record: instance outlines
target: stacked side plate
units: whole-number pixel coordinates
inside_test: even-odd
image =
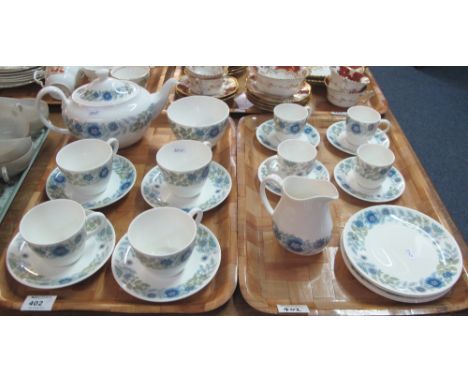
[[[460,277],[463,267],[462,253],[455,240],[445,228],[434,220],[418,211],[404,207],[389,205],[379,205],[360,210],[349,219],[344,228],[341,239],[341,247],[344,262],[355,278],[370,290],[384,297],[397,301],[409,303],[422,303],[435,300],[448,293]]]
[[[39,70],[41,74],[38,73],[38,79],[42,79],[43,77],[42,66],[22,66],[14,67],[0,66],[0,88],[10,88],[17,87],[29,84],[34,82],[34,73]]]

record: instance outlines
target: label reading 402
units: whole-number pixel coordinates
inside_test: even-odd
[[[56,300],[57,296],[27,296],[23,303],[21,307],[21,311],[51,311]]]

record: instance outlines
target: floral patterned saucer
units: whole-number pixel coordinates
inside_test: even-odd
[[[368,282],[385,291],[400,296],[414,298],[427,298],[439,296],[451,289],[461,275],[463,264],[461,251],[454,239],[444,227],[431,218],[413,209],[392,205],[379,205],[360,210],[349,219],[343,230],[343,247],[350,263],[360,276]]]
[[[276,152],[277,151],[277,147],[281,142],[275,134],[274,123],[273,118],[264,122],[257,128],[256,133],[257,140],[266,148]],[[304,128],[303,133],[297,138],[308,142],[317,147],[320,142],[320,134],[313,125],[307,123]]]
[[[203,225],[199,225],[197,235],[195,248],[183,271],[177,275],[172,277],[159,276],[154,272],[143,266],[134,254],[126,235],[120,240],[115,249],[112,258],[112,271],[115,279],[121,288],[130,295],[143,300],[153,302],[169,302],[186,298],[200,291],[214,278],[221,263],[221,248],[215,235]]]
[[[77,262],[67,267],[52,267],[32,251],[19,233],[14,238],[8,247],[6,259],[7,268],[12,277],[21,284],[34,288],[41,289],[54,289],[61,288],[76,284],[91,276],[95,273],[104,265],[111,255],[115,244],[115,232],[111,223],[106,218],[105,223],[99,231],[92,235],[88,236],[85,245],[81,250],[83,253]],[[97,222],[92,219],[87,223],[90,231]],[[87,210],[87,215],[91,212]]]
[[[205,211],[211,210],[223,202],[228,196],[232,187],[232,181],[229,173],[222,165],[212,161],[210,166],[207,180],[200,194],[193,198],[181,198],[171,194],[158,166],[151,169],[145,176],[141,184],[141,192],[144,199],[151,207],[172,206],[188,211],[195,207],[197,207]]]
[[[276,174],[283,178],[287,176],[282,171],[276,171],[272,166],[277,160],[277,155],[265,159],[260,165],[257,173],[259,181],[262,182],[264,178],[271,174]],[[321,162],[316,159],[313,168],[305,177],[310,179],[325,180],[329,181],[329,174],[325,166]],[[266,188],[271,192],[277,195],[281,196],[281,189],[274,184],[267,183]]]
[[[341,151],[352,155],[356,155],[357,146],[353,146],[348,143],[344,138],[346,126],[344,121],[340,121],[332,124],[327,130],[326,135],[329,142],[336,148]],[[368,143],[376,144],[380,144],[388,148],[390,144],[388,136],[381,129],[377,129],[373,137],[369,141]]]
[[[85,208],[94,210],[105,207],[114,203],[121,199],[131,190],[135,183],[137,175],[136,170],[132,162],[122,156],[116,155],[113,160],[112,173],[109,183],[105,191],[97,195],[87,196],[74,194],[69,187],[65,178],[59,168],[55,168],[49,176],[46,183],[46,192],[50,200],[65,198],[74,200],[78,202]]]
[[[390,169],[385,180],[382,185],[373,192],[361,187],[357,182],[355,178],[354,171],[357,160],[355,156],[341,161],[335,166],[334,173],[334,177],[339,187],[348,194],[358,199],[369,202],[378,203],[388,202],[399,198],[403,193],[405,189],[405,182],[401,173],[394,167]]]

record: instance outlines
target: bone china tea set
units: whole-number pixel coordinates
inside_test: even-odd
[[[200,291],[214,278],[221,264],[221,248],[217,238],[202,222],[204,213],[220,205],[228,196],[233,186],[229,172],[213,159],[213,151],[229,125],[229,108],[223,100],[228,84],[227,67],[186,67],[184,80],[190,84],[191,93],[171,103],[167,109],[168,122],[176,139],[158,148],[155,158],[156,165],[146,173],[141,183],[141,196],[151,208],[135,217],[117,244],[113,226],[103,213],[92,211],[114,204],[130,192],[136,182],[137,170],[130,160],[118,154],[118,150],[133,145],[142,139],[150,123],[163,109],[173,88],[181,84],[170,78],[158,93],[151,94],[143,87],[149,75],[146,69],[90,67],[80,70],[68,68],[58,74],[41,68],[35,79],[45,78],[45,85],[37,95],[34,114],[29,103],[11,103],[7,112],[0,112],[1,122],[13,128],[0,130],[0,159],[4,180],[17,171],[10,164],[29,154],[31,132],[26,121],[35,118],[54,132],[73,135],[78,139],[60,149],[55,157],[57,166],[49,175],[45,187],[49,200],[32,208],[21,219],[18,232],[8,247],[6,260],[8,272],[20,283],[38,289],[62,288],[81,282],[97,272],[110,258],[114,279],[125,292],[141,300],[160,303],[183,299]],[[320,256],[331,240],[334,222],[331,205],[340,195],[319,155],[320,133],[308,120],[314,109],[297,102],[278,102],[299,93],[308,72],[303,67],[253,67],[253,73],[247,81],[259,94],[275,100],[272,118],[258,125],[255,134],[259,144],[276,153],[263,161],[257,169],[260,200],[271,218],[273,235],[285,256]],[[386,298],[407,303],[420,303],[435,300],[449,292],[461,275],[463,264],[460,248],[447,230],[428,216],[409,208],[389,204],[366,207],[350,217],[341,234],[341,252],[345,265],[356,279],[368,289]],[[371,203],[385,203],[399,198],[405,190],[405,179],[394,165],[395,159],[387,133],[393,125],[371,107],[357,104],[369,84],[362,67],[331,67],[326,81],[328,101],[347,108],[346,119],[329,125],[325,136],[333,147],[352,156],[338,163],[332,172],[337,186],[352,197]],[[42,100],[48,93],[61,101],[65,128],[57,127],[48,118],[48,107]],[[84,72],[92,81],[75,89],[78,72]],[[268,191],[281,197],[274,208],[268,198]]]

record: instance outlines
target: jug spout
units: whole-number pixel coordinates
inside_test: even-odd
[[[308,200],[312,200],[324,202],[329,202],[338,199],[339,195],[338,191],[334,185],[330,181],[322,180],[307,179],[303,177],[295,176],[288,176],[283,183],[283,191],[291,200],[301,202]]]
[[[170,91],[175,87],[178,82],[175,78],[172,78],[165,82],[160,91],[155,93],[151,94],[152,100],[153,105],[154,103],[154,112],[153,117],[156,117],[160,113],[167,101],[168,100]]]

